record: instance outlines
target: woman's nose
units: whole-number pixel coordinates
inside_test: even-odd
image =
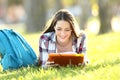
[[[65,35],[66,34],[65,31],[61,31],[61,35]]]

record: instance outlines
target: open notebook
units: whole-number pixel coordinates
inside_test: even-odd
[[[53,62],[56,64],[59,64],[61,66],[74,65],[80,65],[78,64],[83,63],[84,59],[84,54],[70,54],[66,53],[68,54],[60,53],[53,53],[49,54],[49,56],[48,61]]]

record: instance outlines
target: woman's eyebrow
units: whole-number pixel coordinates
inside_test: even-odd
[[[61,29],[62,28],[58,26],[57,28]]]
[[[67,29],[71,29],[69,28],[64,28]]]

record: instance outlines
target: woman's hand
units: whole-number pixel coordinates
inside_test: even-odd
[[[59,67],[59,64],[54,64],[56,63],[47,61],[45,65],[42,65],[42,68],[46,68],[44,69],[51,67]]]
[[[82,63],[78,64],[78,66],[85,67],[88,63],[89,65],[89,61],[87,61],[89,60],[85,61]]]

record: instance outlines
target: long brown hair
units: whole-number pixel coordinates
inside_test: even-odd
[[[75,18],[69,11],[64,9],[60,9],[60,10],[56,12],[54,16],[48,21],[45,27],[45,30],[42,32],[45,33],[54,31],[54,26],[56,25],[57,21],[62,20],[64,20],[70,23],[71,28],[75,37],[79,37],[80,30],[78,24],[75,19]]]

